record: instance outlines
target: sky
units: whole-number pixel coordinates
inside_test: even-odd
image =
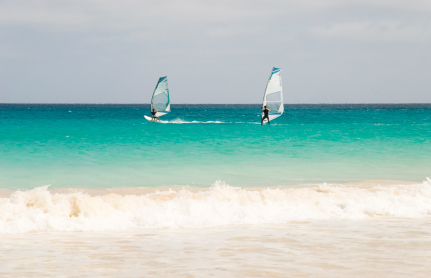
[[[0,0],[0,103],[149,103],[158,78],[168,75],[171,103],[260,103],[272,67],[282,67],[283,88],[285,103],[431,103],[431,1],[427,0],[326,0],[253,0],[183,1],[139,0]]]

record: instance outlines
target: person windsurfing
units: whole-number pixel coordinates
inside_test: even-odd
[[[156,120],[160,121],[159,117],[156,116],[157,110],[154,108],[152,108],[151,112],[152,120],[154,121],[158,121]]]
[[[264,113],[264,117],[263,115],[261,122],[261,125],[263,125],[263,121],[266,119],[268,120],[268,124],[270,124],[269,114],[269,110],[270,111],[272,110],[270,109],[265,106],[264,105],[262,112]]]

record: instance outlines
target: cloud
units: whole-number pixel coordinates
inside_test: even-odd
[[[427,42],[431,41],[431,25],[426,23],[408,23],[400,21],[361,21],[359,22],[346,22],[330,24],[329,26],[316,26],[311,29],[310,33],[317,37],[327,39],[337,39],[357,41],[403,41],[407,42],[412,41],[420,41]]]
[[[431,1],[415,0],[410,1],[390,0],[354,0],[350,1],[332,0],[323,1],[319,0],[298,1],[266,0],[209,1],[187,0],[180,1],[128,0],[119,1],[107,0],[77,0],[73,1],[57,0],[10,0],[0,2],[0,26],[20,26],[45,32],[100,32],[94,36],[104,36],[103,32],[119,32],[124,37],[135,40],[169,40],[169,38],[192,37],[197,42],[201,40],[222,39],[236,36],[243,37],[271,32],[283,25],[308,25],[304,31],[317,38],[328,39],[344,38],[350,40],[427,40],[430,34],[430,19],[426,24],[420,23],[410,24],[399,20],[396,15],[377,19],[373,21],[362,19],[355,20],[350,18],[332,19],[329,15],[335,10],[342,11],[350,7],[366,7],[370,9],[407,10],[413,13],[422,13],[431,11]],[[282,34],[292,40],[298,31]],[[318,25],[312,23],[314,17],[318,21]],[[357,16],[354,11],[350,13],[353,17]]]
[[[76,0],[72,1],[58,0],[10,0],[0,2],[0,24],[7,25],[18,25],[53,31],[123,30],[140,28],[147,23],[153,26],[164,25],[168,22],[184,24],[197,24],[231,22],[258,21],[271,19],[280,20],[280,16],[300,17],[347,5],[355,5],[392,8],[423,11],[431,9],[431,1],[413,0],[409,1],[385,0],[364,0],[360,1],[356,0],[351,1],[331,0],[324,1],[318,0],[298,1],[267,0],[263,1],[249,0],[227,1],[229,0],[209,1],[187,0],[180,1],[130,0],[115,1],[111,0]]]
[[[411,0],[238,0],[199,1],[126,0],[0,0],[0,69],[3,73],[1,83],[18,103],[34,92],[34,101],[137,102],[142,101],[138,94],[146,81],[151,88],[154,79],[160,75],[171,75],[173,90],[183,91],[182,102],[240,102],[244,99],[261,99],[261,83],[266,77],[268,69],[275,65],[283,67],[288,80],[287,87],[297,91],[289,96],[296,102],[319,101],[346,102],[361,94],[364,81],[401,95],[403,88],[416,86],[418,99],[429,99],[430,50],[431,1]],[[205,88],[205,94],[194,94],[194,87]],[[323,90],[331,91],[334,95],[322,94]],[[59,87],[63,93],[58,95]]]
[[[193,23],[200,22],[215,22],[236,21],[257,16],[258,10],[249,9],[230,1],[221,1],[216,4],[212,4],[208,1],[195,1],[191,0],[181,1],[136,1],[132,0],[116,1],[105,1],[93,0],[83,1],[79,0],[73,1],[30,1],[19,0],[0,3],[0,23],[10,25],[26,25],[30,27],[43,28],[54,30],[61,28],[72,30],[121,30],[142,27],[142,24],[163,25],[167,22]]]

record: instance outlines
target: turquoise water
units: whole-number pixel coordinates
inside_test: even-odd
[[[145,120],[144,115],[149,115],[149,105],[28,105],[0,104],[0,188],[15,189],[27,189],[50,184],[51,188],[64,187],[98,188],[121,187],[208,186],[220,179],[233,186],[269,186],[317,183],[339,183],[370,180],[392,180],[421,181],[431,174],[431,104],[370,105],[285,105],[285,115],[273,121],[272,125],[260,126],[260,105],[172,105],[172,113],[163,117],[164,123],[152,123]]]

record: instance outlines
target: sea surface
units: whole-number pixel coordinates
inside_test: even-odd
[[[149,115],[149,105],[0,104],[0,276],[17,277],[269,277],[428,277],[431,272],[431,199],[431,170],[431,104],[383,104],[285,105],[285,114],[264,126],[260,126],[260,105],[171,105],[172,112],[162,118],[162,123],[147,122],[143,115]]]

